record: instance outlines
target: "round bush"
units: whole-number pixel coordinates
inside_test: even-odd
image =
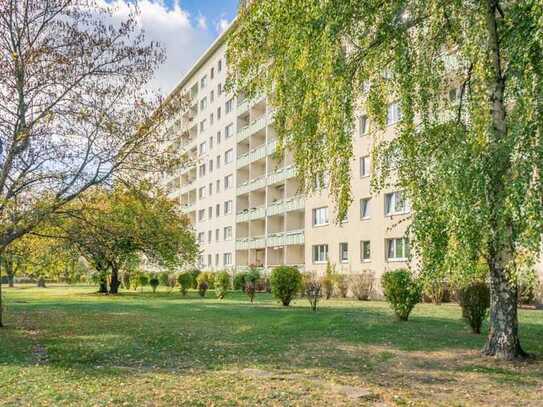
[[[209,284],[207,280],[207,276],[206,273],[202,273],[198,275],[197,280],[197,286],[199,294],[201,297],[205,297],[207,291],[209,287]]]
[[[382,284],[384,295],[387,300],[391,305],[398,319],[402,321],[407,321],[409,316],[415,305],[421,301],[422,291],[420,284],[414,279],[409,271],[404,269],[394,271],[390,271],[383,274],[382,279]]]
[[[193,283],[193,275],[189,272],[184,272],[180,274],[179,275],[177,279],[178,283],[180,286],[180,290],[183,296],[187,294],[188,289],[192,287]]]
[[[284,306],[289,306],[290,303],[300,289],[302,281],[302,277],[300,271],[295,267],[285,266],[281,266],[276,268],[272,271],[270,280],[271,284],[272,293],[275,298],[279,299]]]
[[[488,286],[483,282],[476,282],[459,289],[458,294],[460,306],[462,307],[462,315],[466,320],[470,326],[473,332],[479,334],[481,331],[482,323],[487,317],[490,304],[490,291]]]
[[[230,276],[227,271],[222,271],[215,274],[215,290],[216,294],[219,299],[223,299],[226,295],[226,294],[230,287]]]
[[[159,278],[155,275],[153,275],[149,280],[149,284],[151,287],[153,292],[156,292],[156,290],[159,285]]]
[[[238,290],[239,291],[244,290],[245,286],[245,279],[248,273],[246,272],[240,272],[236,273],[233,279],[233,286],[234,290]]]

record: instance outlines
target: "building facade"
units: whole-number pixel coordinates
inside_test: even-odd
[[[390,190],[374,193],[370,188],[371,167],[370,156],[372,131],[381,131],[380,138],[392,138],[401,114],[398,104],[392,103],[388,107],[387,126],[384,130],[374,130],[363,111],[358,115],[353,138],[354,158],[352,164],[352,191],[354,200],[343,223],[337,224],[333,203],[326,189],[307,197],[301,194],[292,153],[288,151],[280,157],[276,155],[277,134],[274,127],[273,112],[265,95],[251,101],[224,91],[227,72],[225,53],[229,27],[196,63],[174,91],[190,95],[191,107],[181,114],[181,126],[175,129],[180,135],[179,151],[189,156],[191,162],[163,180],[171,197],[177,200],[191,220],[201,248],[199,266],[205,270],[231,269],[242,270],[252,265],[269,269],[279,265],[295,265],[306,271],[323,272],[328,262],[334,264],[339,271],[351,273],[373,271],[378,279],[385,271],[408,266],[409,247],[405,234],[409,222],[410,208],[401,191]]]

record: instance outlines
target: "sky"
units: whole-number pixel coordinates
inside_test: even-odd
[[[151,86],[159,88],[164,95],[171,91],[198,58],[222,32],[234,18],[237,10],[238,0],[136,0],[141,13],[139,22],[149,41],[158,41],[166,49],[167,59],[164,65],[160,67]],[[116,15],[121,18],[128,13],[127,0],[111,0],[107,2],[116,6]]]

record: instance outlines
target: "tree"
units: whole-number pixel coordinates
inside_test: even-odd
[[[15,240],[29,232],[80,194],[93,186],[109,182],[115,177],[133,177],[142,172],[149,174],[178,164],[180,154],[169,148],[176,132],[164,130],[175,122],[174,113],[178,113],[183,97],[172,96],[165,102],[146,85],[165,56],[158,44],[148,41],[138,27],[136,6],[123,21],[114,22],[112,5],[98,0],[15,0],[0,2],[0,178],[0,248],[4,248]]]
[[[72,202],[61,215],[50,222],[55,232],[48,232],[48,236],[52,236],[63,241],[66,246],[80,254],[99,272],[110,275],[109,293],[117,295],[120,284],[120,271],[125,268],[132,269],[135,259],[145,258],[149,262],[168,269],[174,269],[194,263],[198,250],[188,217],[177,211],[175,202],[168,199],[162,192],[151,187],[149,183],[144,182],[135,187],[129,187],[119,184],[112,190],[101,188],[93,188]]]
[[[507,360],[525,356],[519,340],[517,310],[517,280],[520,272],[519,252],[534,258],[539,254],[543,221],[543,184],[540,177],[543,165],[543,122],[542,113],[543,71],[541,26],[543,8],[540,0],[513,1],[497,0],[447,2],[435,0],[400,0],[304,1],[252,1],[241,10],[237,28],[229,39],[230,87],[250,97],[266,91],[275,110],[274,117],[280,148],[293,151],[301,184],[305,191],[312,190],[324,174],[329,174],[330,191],[338,205],[338,219],[342,219],[352,199],[350,188],[350,165],[353,157],[352,138],[355,115],[364,108],[373,127],[373,185],[377,191],[386,186],[405,190],[413,211],[410,234],[416,254],[427,271],[445,269],[452,275],[469,275],[480,257],[488,264],[491,295],[490,332],[482,353]],[[395,137],[383,136],[389,110],[391,119],[399,119]]]

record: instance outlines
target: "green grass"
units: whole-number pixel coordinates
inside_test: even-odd
[[[212,292],[203,300],[193,292],[185,299],[177,292],[125,292],[117,297],[96,295],[90,287],[55,287],[44,289],[26,287],[6,290],[6,328],[0,330],[0,405],[68,405],[91,406],[114,405],[188,405],[266,405],[277,406],[300,405],[432,405],[541,405],[543,387],[543,311],[524,310],[520,312],[522,342],[526,350],[536,355],[538,360],[524,363],[507,363],[481,358],[478,353],[485,337],[472,334],[461,319],[459,307],[452,304],[437,306],[426,304],[417,306],[409,322],[396,322],[386,303],[339,300],[322,301],[318,313],[311,313],[306,300],[299,298],[291,308],[280,307],[268,294],[259,294],[253,306],[241,293],[230,293],[224,301],[215,300]],[[356,389],[368,390],[364,398],[355,398]]]

